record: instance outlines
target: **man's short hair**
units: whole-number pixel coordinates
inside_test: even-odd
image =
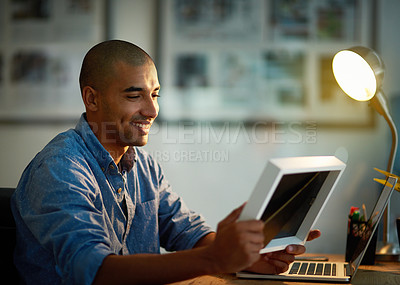
[[[81,90],[86,86],[90,86],[94,88],[102,88],[103,84],[105,84],[108,76],[114,72],[114,65],[118,62],[123,62],[133,66],[140,66],[146,63],[153,62],[152,58],[141,48],[129,42],[120,40],[109,40],[99,43],[91,48],[84,57],[79,78],[79,82]]]

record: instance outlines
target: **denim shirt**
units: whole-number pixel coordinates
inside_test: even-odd
[[[76,127],[58,135],[32,160],[23,173],[11,202],[13,212],[17,227],[17,244],[14,257],[16,266],[25,282],[29,284],[91,284],[104,258],[111,254],[124,255],[142,253],[160,253],[160,246],[169,251],[183,250],[192,248],[200,238],[212,231],[202,217],[189,210],[179,196],[171,190],[160,166],[142,149],[133,147],[124,155],[119,165],[115,164],[111,156],[99,142],[89,126],[83,113]]]

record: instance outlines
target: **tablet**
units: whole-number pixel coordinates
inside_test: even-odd
[[[271,252],[284,249],[288,244],[304,244],[309,233],[327,202],[346,166],[342,161],[333,156],[308,156],[304,157],[295,157],[277,158],[269,160],[238,220],[262,219],[265,224],[264,228],[265,246],[259,253]]]

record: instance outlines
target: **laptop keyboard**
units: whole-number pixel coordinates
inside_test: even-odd
[[[294,262],[289,272],[289,274],[296,275],[309,275],[330,276],[336,276],[336,264],[332,263],[328,263],[308,262]]]

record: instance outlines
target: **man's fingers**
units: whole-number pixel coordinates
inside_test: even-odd
[[[291,263],[294,261],[296,255],[299,255],[304,253],[306,249],[303,245],[289,245],[284,250],[273,252],[263,254],[259,260],[248,268],[247,270],[265,274],[278,274],[286,271]],[[307,240],[308,241],[318,238],[322,233],[318,230],[313,230],[309,232]]]
[[[212,251],[214,255],[214,259],[221,267],[226,272],[233,272],[241,270],[248,267],[260,258],[259,250],[264,246],[264,237],[263,233],[264,223],[259,220],[255,220],[237,221],[244,206],[243,205],[231,212],[225,219],[220,222],[218,226],[215,240],[212,245]]]
[[[321,232],[318,230],[311,230],[308,235],[307,240],[307,241],[311,241],[321,236]]]
[[[291,255],[296,255],[303,254],[306,250],[306,248],[304,246],[300,245],[290,245],[286,247],[285,252]]]
[[[262,221],[258,220],[249,220],[247,221],[243,221],[237,222],[237,224],[236,226],[238,231],[241,231],[256,232],[263,236],[262,231],[263,233],[264,224]]]
[[[242,221],[237,223],[237,228],[242,232],[246,232],[248,236],[252,235],[253,239],[249,239],[256,243],[262,244],[260,245],[263,246],[264,240],[264,236],[263,232],[264,224],[262,221],[258,220],[252,220],[250,221]]]

